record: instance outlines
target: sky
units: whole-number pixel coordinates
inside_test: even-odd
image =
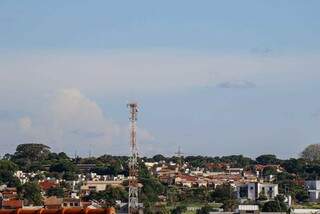
[[[128,132],[129,125],[127,103],[133,101],[138,102],[140,107],[138,118],[138,145],[141,156],[150,156],[161,153],[169,156],[174,155],[179,146],[185,155],[204,155],[217,156],[237,154],[253,157],[263,154],[275,154],[282,158],[297,157],[306,146],[320,141],[320,100],[317,92],[320,91],[320,26],[319,1],[269,0],[218,1],[214,0],[193,1],[167,0],[157,1],[143,0],[131,1],[79,0],[35,1],[0,0],[0,155],[14,151],[17,145],[23,143],[42,143],[50,146],[53,151],[82,156],[109,154],[125,155],[129,153]]]

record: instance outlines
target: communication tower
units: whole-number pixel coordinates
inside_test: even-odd
[[[129,187],[128,208],[128,214],[130,214],[137,213],[139,208],[138,201],[138,190],[139,192],[138,185],[138,152],[136,138],[136,133],[137,129],[136,125],[138,109],[138,104],[136,103],[130,103],[126,106],[128,106],[130,113],[129,111],[130,129],[130,145],[131,155],[129,159]]]

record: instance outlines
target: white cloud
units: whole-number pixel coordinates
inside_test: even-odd
[[[96,103],[85,96],[78,90],[74,88],[72,89],[65,89],[61,90],[51,98],[46,107],[46,109],[41,110],[42,113],[36,114],[33,119],[28,116],[24,116],[18,120],[18,124],[21,129],[21,133],[25,138],[46,143],[52,147],[53,149],[72,152],[72,149],[82,152],[85,150],[89,149],[98,154],[110,151],[111,148],[117,146],[116,144],[120,142],[127,142],[128,130],[127,128],[114,122],[109,118],[105,116],[102,110]],[[154,138],[148,131],[139,128],[140,140],[142,142],[154,140]],[[37,112],[39,109],[35,109]]]
[[[82,150],[92,146],[92,151],[103,153],[124,151],[123,149],[128,147],[127,132],[128,128],[112,120],[112,115],[106,115],[107,109],[103,110],[97,103],[87,97],[106,97],[111,96],[118,97],[123,96],[129,99],[145,95],[170,94],[192,88],[220,85],[224,83],[228,87],[247,87],[251,81],[258,87],[275,88],[297,88],[294,84],[306,83],[320,78],[319,68],[320,62],[318,55],[281,56],[274,54],[270,56],[244,55],[227,55],[188,53],[169,51],[130,52],[126,51],[110,52],[76,52],[47,52],[43,51],[38,53],[2,53],[0,57],[0,112],[12,112],[15,116],[0,119],[0,125],[4,131],[0,134],[1,139],[12,144],[27,142],[32,139],[39,140],[61,150],[67,151]],[[138,136],[141,140],[150,141],[155,140],[153,135],[141,128]],[[153,144],[148,144],[150,151],[157,146]],[[113,145],[120,142],[122,145]],[[13,117],[16,122],[11,122]]]

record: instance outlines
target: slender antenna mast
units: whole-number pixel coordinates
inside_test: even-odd
[[[178,161],[178,168],[180,172],[182,165],[182,155],[185,154],[181,152],[181,148],[179,145],[178,150],[175,154],[177,155]]]
[[[136,141],[136,125],[138,109],[138,104],[136,103],[130,103],[127,105],[129,109],[130,107],[130,114],[129,118],[130,122],[130,143],[131,155],[129,159],[129,188],[128,207],[128,214],[138,213],[138,159],[138,151]]]

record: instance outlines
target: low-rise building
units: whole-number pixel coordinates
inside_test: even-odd
[[[4,199],[0,200],[0,205],[2,209],[18,209],[23,207],[23,200],[15,199]]]
[[[56,196],[52,196],[50,197],[44,198],[44,208],[49,209],[60,209],[62,206],[63,199],[61,198],[57,198]]]
[[[256,200],[263,194],[267,199],[272,199],[277,195],[279,194],[278,189],[278,184],[268,183],[263,183],[256,182],[252,183],[248,183],[242,184],[236,187],[237,191],[237,195],[239,199],[243,199]]]
[[[107,186],[122,187],[122,185],[123,181],[119,180],[100,181],[94,181],[88,180],[90,181],[85,181],[83,185],[81,187],[81,191],[85,192],[89,192],[93,191],[98,192],[106,190],[106,188]]]
[[[305,182],[305,185],[308,191],[309,199],[309,200],[315,202],[313,201],[318,201],[320,197],[320,180],[309,180]]]

